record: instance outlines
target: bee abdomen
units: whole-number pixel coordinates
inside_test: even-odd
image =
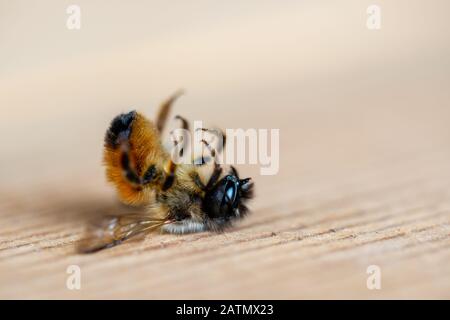
[[[115,148],[119,145],[121,140],[127,139],[130,137],[132,124],[136,116],[136,111],[131,111],[131,112],[118,115],[112,121],[109,128],[106,133],[105,138],[105,145],[111,148]]]

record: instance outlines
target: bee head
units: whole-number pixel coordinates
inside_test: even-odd
[[[217,182],[213,188],[207,191],[203,202],[204,210],[207,214],[209,219],[213,223],[212,227],[220,230],[230,224],[233,219],[242,218],[248,211],[245,202],[253,196],[253,184],[250,180],[250,178],[240,179],[235,172],[227,175]]]

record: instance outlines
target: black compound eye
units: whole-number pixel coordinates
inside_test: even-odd
[[[225,187],[224,197],[223,198],[222,203],[226,203],[234,207],[235,199],[236,201],[237,191],[237,184],[232,181],[228,181]]]
[[[234,209],[238,208],[239,202],[239,180],[235,177],[231,175],[228,175],[221,180],[215,187],[206,194],[204,201],[205,212],[206,211],[210,217],[219,218],[228,218],[234,215]]]

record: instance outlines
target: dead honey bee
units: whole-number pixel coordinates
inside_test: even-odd
[[[87,238],[81,242],[78,249],[83,253],[93,252],[116,245],[134,236],[157,230],[162,232],[179,234],[206,231],[222,231],[247,214],[248,210],[246,203],[253,195],[253,184],[249,178],[240,179],[237,171],[232,165],[226,173],[215,158],[224,148],[214,148],[206,141],[202,140],[209,151],[209,161],[201,155],[201,161],[193,158],[191,163],[175,164],[167,149],[162,146],[161,137],[173,102],[180,95],[180,91],[172,96],[161,105],[155,123],[147,119],[141,114],[135,111],[118,115],[112,121],[105,135],[104,158],[107,180],[115,186],[120,200],[125,204],[145,207],[145,214],[128,214],[120,216],[113,216],[102,220],[100,225],[95,226]],[[181,117],[176,115],[185,130],[189,130],[189,122]],[[207,174],[201,169],[212,164],[212,170]],[[201,129],[217,135],[217,130]],[[175,140],[174,145],[180,143]]]

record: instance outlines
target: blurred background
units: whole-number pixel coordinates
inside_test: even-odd
[[[247,239],[258,232],[278,232],[295,237],[306,232],[291,220],[279,222],[279,217],[294,212],[304,228],[309,222],[301,219],[302,209],[336,198],[341,199],[331,213],[323,212],[328,227],[333,225],[333,217],[348,209],[363,210],[388,198],[394,202],[387,210],[404,206],[418,199],[434,203],[448,195],[450,170],[450,27],[448,19],[450,3],[444,0],[423,1],[417,0],[271,1],[161,1],[75,0],[12,1],[0,0],[0,222],[0,256],[4,261],[0,276],[3,281],[3,297],[102,297],[101,290],[112,279],[92,277],[101,283],[78,295],[60,289],[67,262],[94,264],[95,258],[73,257],[69,250],[79,238],[82,227],[80,215],[120,210],[112,188],[106,184],[101,163],[103,136],[112,118],[119,113],[135,109],[153,117],[160,102],[180,87],[187,91],[176,103],[174,113],[223,128],[280,128],[280,172],[274,176],[259,176],[259,165],[240,165],[242,175],[255,177],[257,196],[252,206],[255,213],[246,222],[249,234],[238,230],[227,237]],[[356,284],[358,280],[337,276],[345,282],[314,287],[307,293],[301,289],[315,279],[318,284],[323,274],[298,273],[298,278],[282,278],[275,258],[266,264],[258,260],[264,277],[242,287],[235,277],[251,272],[240,269],[247,257],[237,255],[217,269],[224,272],[206,272],[199,264],[183,262],[171,267],[182,268],[187,274],[167,280],[158,294],[143,290],[162,285],[149,279],[147,288],[134,288],[126,274],[118,278],[116,290],[110,297],[258,298],[289,297],[370,297],[370,293]],[[420,275],[428,287],[410,291],[397,287],[383,293],[382,297],[417,297],[426,289],[434,297],[449,296],[449,280],[435,277],[441,270],[424,275],[419,273],[430,266],[418,261],[408,264],[415,278]],[[201,290],[193,294],[172,293],[170,284],[193,285],[184,278],[201,275],[206,279],[197,283]],[[373,251],[355,252],[356,260],[348,260],[338,275],[352,275],[354,263],[366,266]],[[81,10],[81,29],[69,30],[66,26],[68,5],[78,5]],[[374,3],[381,8],[381,30],[369,30],[367,8]],[[406,183],[409,188],[372,194],[362,199],[356,196],[362,191]],[[106,253],[112,272],[133,267],[134,259],[119,263]],[[260,288],[263,281],[278,281],[270,291]],[[445,213],[436,223],[447,226],[449,214]],[[221,243],[225,234],[204,241]],[[448,229],[440,229],[443,241],[448,241]],[[171,241],[175,238],[159,236],[155,241]],[[49,266],[55,258],[60,264],[57,270]],[[320,263],[310,270],[327,270]],[[182,246],[174,255],[189,250]],[[34,272],[27,269],[30,264],[35,264]],[[310,258],[306,250],[301,260]],[[208,289],[211,283],[216,285],[216,290]],[[154,253],[146,252],[153,262]],[[394,267],[392,277],[399,278]]]

